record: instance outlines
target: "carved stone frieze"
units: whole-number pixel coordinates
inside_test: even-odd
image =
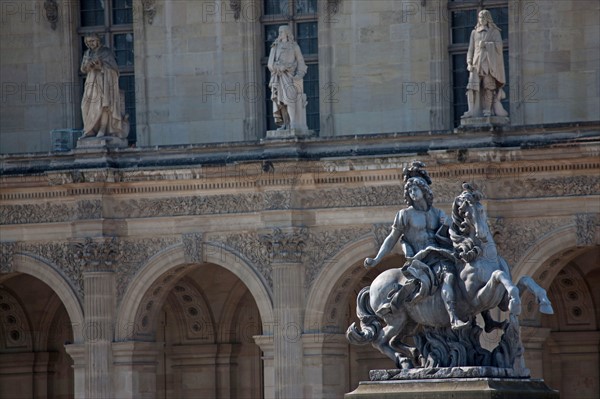
[[[513,179],[504,181],[495,188],[496,193],[495,197],[502,198],[513,198],[517,197],[526,198],[559,197],[572,196],[595,195],[600,194],[600,177],[593,175],[587,176],[570,176],[540,179]]]
[[[0,242],[0,273],[11,273],[13,270],[13,256],[15,253],[18,244],[13,242]]]
[[[489,222],[499,253],[508,263],[510,267],[515,266],[528,250],[541,238],[555,230],[573,222],[568,218],[555,218],[521,219],[508,219],[502,218],[490,219]]]
[[[303,261],[306,265],[305,274],[305,283],[307,288],[311,286],[317,276],[327,263],[331,263],[335,262],[335,256],[340,254],[343,247],[357,240],[363,236],[372,232],[372,227],[354,227],[325,230],[310,232],[306,241],[306,247],[303,254]]]
[[[203,237],[201,233],[187,233],[182,235],[185,257],[186,261],[190,263],[203,263],[202,244],[202,239]]]
[[[380,186],[349,188],[341,188],[318,190],[308,192],[300,193],[301,203],[304,208],[323,208],[346,207],[374,206],[397,205],[404,205],[403,188],[401,184],[390,186]]]
[[[51,203],[46,202],[42,203],[11,205],[4,205],[0,206],[0,224],[10,225],[11,224],[32,224],[41,223],[64,222],[78,220],[97,219],[102,217],[102,202],[99,200],[83,200],[75,202]]]
[[[585,213],[575,215],[576,234],[577,246],[590,246],[596,244],[596,237],[598,229],[598,225],[600,224],[600,214],[593,214]]]
[[[153,199],[137,199],[120,201],[116,204],[115,209],[116,216],[132,218],[166,216],[200,215],[209,214],[225,214],[251,212],[256,212],[263,209],[264,201],[264,196],[260,193],[247,193],[249,194],[227,195],[199,196]]]
[[[290,191],[269,191],[264,194],[264,210],[286,210],[291,208],[291,198],[292,196]]]

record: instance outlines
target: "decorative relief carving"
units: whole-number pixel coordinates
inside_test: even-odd
[[[308,230],[305,228],[294,229],[285,232],[278,228],[275,228],[271,233],[260,236],[260,241],[266,248],[269,258],[273,262],[289,262],[293,263],[302,261],[303,252],[306,245],[305,243],[308,237]]]
[[[67,242],[39,242],[35,243],[20,243],[18,251],[25,254],[30,254],[47,263],[65,278],[65,279],[82,300],[84,296],[83,287],[83,277],[80,262],[76,257],[76,252],[73,247],[73,243]]]
[[[587,329],[596,325],[595,316],[592,311],[594,304],[585,280],[578,269],[570,263],[557,273],[557,275],[552,284],[551,289],[555,297],[560,297],[565,312],[564,317],[559,320],[562,325],[560,330]]]
[[[84,242],[77,242],[73,244],[75,251],[75,258],[78,262],[80,267],[84,272],[93,271],[114,271],[115,267],[119,263],[123,253],[121,250],[121,244],[118,238],[114,237],[104,237],[99,239],[86,238]]]
[[[44,3],[44,8],[47,21],[51,24],[51,28],[52,30],[56,30],[59,13],[58,6],[56,2],[56,0],[45,0]]]
[[[136,218],[164,216],[199,215],[210,214],[225,214],[251,212],[256,212],[262,210],[264,202],[263,194],[259,193],[250,193],[246,194],[203,196],[169,198],[157,199],[137,199],[118,202],[115,208],[116,215],[120,217]]]
[[[391,224],[389,223],[377,223],[372,226],[373,234],[375,235],[376,243],[377,241],[377,246],[380,247],[383,243],[385,239],[389,234],[391,231]]]
[[[116,273],[117,297],[119,304],[128,286],[135,275],[148,260],[165,249],[181,243],[181,238],[176,236],[168,237],[165,236],[156,238],[146,238],[121,240],[120,254],[120,260],[115,269]]]
[[[523,180],[517,179],[502,181],[502,185],[496,186],[497,198],[510,198],[521,197],[526,198],[537,197],[541,198],[546,197],[555,197],[576,196],[593,195],[600,194],[600,177],[591,175],[589,176],[573,176],[552,178],[540,179],[527,179]]]
[[[292,196],[290,191],[269,191],[264,194],[264,210],[286,210],[291,208],[291,198]]]
[[[339,188],[322,190],[318,190],[300,193],[301,203],[303,208],[320,208],[373,206],[400,205],[404,204],[403,187],[400,184],[391,186],[380,186],[349,188]]]
[[[529,248],[530,248],[540,239],[549,233],[561,227],[571,224],[571,220],[567,218],[516,219],[497,218],[488,220],[494,236],[499,252],[505,259],[511,267],[515,266]]]
[[[143,11],[148,23],[148,24],[152,25],[153,23],[154,18],[156,14],[156,9],[155,0],[142,0]]]
[[[183,243],[186,262],[193,263],[203,263],[202,244],[202,233],[187,233],[182,236]]]
[[[576,234],[577,246],[591,246],[595,244],[598,226],[600,223],[600,219],[599,214],[591,214],[579,214],[575,215]]]
[[[303,261],[306,265],[305,276],[305,283],[307,288],[311,286],[317,276],[327,263],[332,263],[336,261],[335,256],[340,254],[340,252],[344,246],[356,241],[361,237],[372,232],[371,227],[353,227],[318,231],[310,233],[306,241],[306,247],[303,254]]]
[[[242,0],[230,0],[229,3],[231,9],[234,13],[234,18],[236,21],[239,20],[241,14],[242,6]]]
[[[210,245],[206,246],[205,251],[207,255],[224,256],[224,249],[230,249],[242,258],[255,267],[267,282],[272,289],[272,272],[271,261],[268,249],[264,243],[256,232],[240,232],[242,233],[216,235],[212,236],[207,240]]]
[[[4,205],[0,206],[0,224],[30,224],[60,222],[65,222],[86,219],[97,219],[102,217],[102,200],[83,200],[70,203],[45,203],[14,205]]]
[[[18,244],[13,242],[0,242],[0,273],[11,273],[13,270],[13,256],[15,253]]]

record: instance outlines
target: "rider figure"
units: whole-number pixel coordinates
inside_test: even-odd
[[[442,293],[442,298],[449,316],[452,328],[457,329],[469,324],[460,319],[456,314],[455,275],[457,275],[451,242],[447,236],[448,227],[445,215],[443,211],[432,206],[433,198],[433,193],[429,186],[431,181],[425,170],[421,169],[425,164],[414,162],[412,168],[405,169],[404,174],[405,181],[404,194],[408,207],[398,212],[393,223],[391,232],[385,240],[375,258],[366,258],[364,262],[365,268],[373,267],[392,250],[396,243],[400,240],[407,262],[402,269],[409,281],[418,286],[418,290],[410,300],[417,301],[435,292],[433,286],[441,285]],[[392,292],[387,296],[393,301],[398,292]]]

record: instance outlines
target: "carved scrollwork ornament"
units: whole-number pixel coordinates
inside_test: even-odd
[[[13,270],[13,256],[17,249],[17,243],[11,242],[4,242],[0,244],[0,273],[11,273]]]
[[[58,18],[59,16],[58,5],[56,1],[57,0],[45,0],[44,3],[44,7],[46,18],[51,25],[51,30],[56,30]]]
[[[115,267],[122,255],[120,249],[119,240],[115,237],[109,237],[96,241],[87,237],[83,243],[75,243],[75,257],[83,271],[91,272],[98,271],[114,271]]]
[[[193,263],[202,263],[203,259],[202,246],[202,239],[203,237],[201,233],[186,233],[188,234],[183,234],[182,238],[184,247],[184,251],[186,262]]]
[[[154,0],[142,0],[143,12],[146,17],[148,24],[152,25],[153,23],[154,18],[156,14],[156,1]]]
[[[261,236],[260,240],[266,247],[269,254],[269,258],[273,262],[288,263],[286,262],[294,263],[302,261],[302,257],[308,236],[308,230],[305,228],[295,229],[288,232],[283,232],[280,228],[275,228],[272,233]]]

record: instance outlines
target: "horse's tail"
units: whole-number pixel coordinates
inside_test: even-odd
[[[367,286],[360,291],[357,298],[357,315],[360,320],[360,329],[356,328],[356,323],[352,323],[345,334],[350,343],[359,345],[373,342],[376,339],[383,327],[382,324],[375,313],[370,304],[370,297],[369,292],[370,286]]]

